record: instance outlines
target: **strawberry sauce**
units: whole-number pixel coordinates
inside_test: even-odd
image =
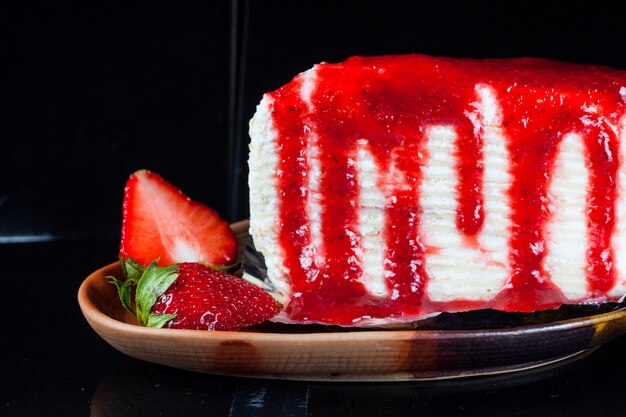
[[[303,74],[270,95],[272,102],[271,114],[276,133],[279,241],[292,288],[292,299],[284,311],[295,321],[313,321],[349,325],[363,318],[398,318],[435,312],[491,307],[507,311],[532,311],[585,300],[567,300],[542,265],[548,248],[543,232],[551,216],[548,191],[560,140],[570,132],[583,136],[590,182],[587,192],[587,275],[589,299],[603,300],[616,281],[611,243],[615,220],[616,183],[619,166],[619,128],[625,105],[619,90],[626,84],[626,73],[615,70],[536,59],[478,60],[435,58],[418,55],[352,58],[342,64],[322,64],[315,67],[315,86],[307,99],[302,97]],[[484,223],[483,185],[483,127],[478,107],[477,85],[492,89],[501,112],[501,129],[510,156],[509,167],[511,182],[507,197],[511,210],[509,249],[510,277],[501,291],[489,301],[459,300],[435,303],[428,299],[427,245],[420,233],[420,188],[422,172],[429,158],[425,148],[429,127],[437,125],[449,126],[456,132],[455,151],[457,183],[456,227],[466,242],[475,242]],[[359,185],[357,157],[358,142],[364,138],[379,170],[378,185],[386,200],[384,231],[387,296],[370,295],[362,281],[362,252],[358,213]],[[320,153],[321,236],[326,256],[322,265],[316,264],[307,209],[310,168],[307,153],[313,134]]]

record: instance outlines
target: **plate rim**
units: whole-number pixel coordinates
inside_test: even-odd
[[[190,371],[240,377],[329,382],[373,382],[434,381],[512,375],[529,372],[539,372],[543,369],[567,364],[584,357],[599,346],[624,333],[625,325],[618,331],[609,332],[608,337],[601,337],[606,326],[614,319],[626,323],[626,309],[586,317],[582,319],[572,319],[559,321],[545,325],[527,325],[506,329],[461,330],[361,330],[353,332],[322,332],[300,333],[241,331],[216,331],[149,328],[120,321],[102,312],[90,299],[88,293],[93,283],[99,279],[103,279],[106,272],[119,267],[117,263],[111,263],[91,273],[81,284],[78,293],[78,299],[81,311],[92,329],[106,342],[122,353],[140,360]],[[232,346],[234,353],[251,343],[260,345],[264,350],[276,344],[291,345],[295,349],[303,344],[322,346],[326,345],[348,344],[357,345],[389,343],[418,345],[432,340],[496,337],[519,337],[525,334],[549,332],[565,332],[585,326],[593,326],[595,332],[589,346],[584,349],[535,361],[512,363],[507,366],[489,366],[466,369],[462,371],[446,370],[397,369],[393,372],[331,372],[303,369],[298,372],[255,372],[247,368],[219,369],[211,366],[188,363],[174,363],[169,359],[159,358],[159,348],[152,347],[143,351],[138,351],[130,346],[129,341],[141,339],[147,341],[158,342],[162,345],[181,343],[185,346],[192,345],[192,351],[200,346],[207,352],[219,346]]]
[[[522,325],[508,328],[457,330],[392,329],[379,329],[338,332],[316,332],[292,333],[268,331],[261,332],[249,331],[214,331],[179,329],[150,328],[117,320],[101,311],[90,299],[88,295],[88,288],[92,287],[95,281],[102,278],[107,272],[118,267],[118,262],[113,262],[98,269],[90,274],[81,284],[78,291],[78,302],[84,315],[89,319],[118,330],[144,334],[174,335],[204,335],[211,338],[226,338],[232,341],[233,335],[257,335],[270,340],[278,338],[284,341],[286,337],[293,337],[297,339],[308,337],[325,339],[344,338],[347,334],[351,337],[371,339],[372,336],[379,336],[392,334],[404,336],[410,336],[411,340],[417,335],[435,335],[439,338],[451,337],[456,338],[471,337],[475,334],[501,336],[509,333],[516,334],[523,333],[544,332],[548,329],[553,331],[574,329],[591,325],[601,325],[621,318],[626,319],[626,308],[608,312],[577,318],[563,320],[542,324]]]
[[[285,329],[222,331],[148,328],[118,319],[124,310],[115,293],[114,287],[106,281],[105,276],[122,272],[118,261],[101,267],[90,273],[81,283],[77,295],[80,310],[93,330],[112,347],[129,356],[150,362],[186,370],[232,376],[315,381],[394,381],[451,379],[524,372],[528,369],[539,369],[552,365],[571,362],[609,341],[626,333],[626,308],[593,315],[541,324],[528,324],[507,328],[473,329],[466,330],[384,329],[379,328],[337,331],[324,331],[317,327],[308,332],[289,332]],[[247,235],[249,220],[243,220],[230,225],[241,244]],[[478,354],[498,356],[483,363],[475,355],[462,353],[474,348]],[[522,343],[531,343],[529,354],[524,351],[528,346]],[[458,364],[449,365],[450,355]]]

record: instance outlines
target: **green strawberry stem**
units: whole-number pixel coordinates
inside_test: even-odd
[[[112,276],[106,278],[117,287],[119,297],[124,307],[143,325],[149,327],[161,328],[174,318],[177,314],[159,314],[151,313],[152,308],[159,298],[172,284],[178,277],[178,271],[179,263],[163,267],[158,267],[158,259],[152,262],[145,268],[131,258],[119,258],[126,278],[122,280]],[[135,287],[135,310],[133,310],[132,296],[133,292],[131,287]]]

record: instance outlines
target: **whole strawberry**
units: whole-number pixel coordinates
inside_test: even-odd
[[[223,330],[235,331],[266,321],[278,313],[282,307],[267,291],[240,278],[213,269],[202,264],[185,262],[164,267],[157,267],[158,261],[154,261],[145,268],[131,259],[121,260],[127,278],[123,281],[113,277],[108,277],[117,287],[120,298],[125,307],[140,323],[149,327],[164,327],[184,329]],[[135,311],[132,302],[133,287],[135,291]]]

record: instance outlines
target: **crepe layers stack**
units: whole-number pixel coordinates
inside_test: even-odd
[[[340,64],[318,64],[272,93],[265,94],[250,124],[250,232],[257,248],[265,257],[269,279],[285,308],[274,320],[289,323],[318,323],[357,326],[408,322],[437,313],[491,308],[506,311],[528,312],[555,308],[563,304],[600,303],[619,300],[626,292],[625,156],[626,152],[626,72],[600,67],[561,63],[539,59],[468,60],[409,55],[351,58]]]

